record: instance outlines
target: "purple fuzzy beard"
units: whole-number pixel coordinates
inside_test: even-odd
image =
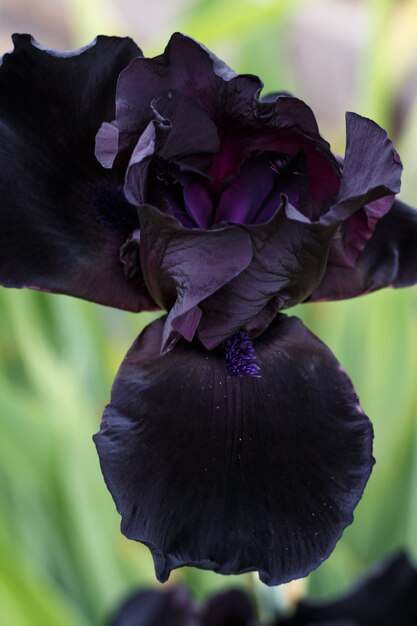
[[[246,331],[241,330],[227,339],[224,343],[224,345],[227,369],[230,376],[235,376],[242,377],[245,375],[257,378],[261,377],[259,373],[260,367],[256,362],[256,357],[253,345]]]

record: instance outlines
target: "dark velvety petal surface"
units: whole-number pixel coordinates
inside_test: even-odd
[[[330,260],[321,284],[309,299],[313,300],[334,300],[348,298],[371,292],[384,287],[406,287],[417,283],[417,211],[398,200],[396,200],[391,210],[379,221],[374,234],[357,260],[353,268],[334,264]]]
[[[404,553],[399,553],[377,568],[354,589],[339,599],[331,602],[312,604],[304,603],[300,605],[295,616],[287,620],[279,620],[276,626],[309,626],[313,624],[321,625],[345,623],[352,623],[361,626],[414,626],[417,622],[417,571],[408,558]]]
[[[188,159],[196,154],[205,153],[209,155],[217,151],[220,144],[216,127],[207,114],[196,102],[184,95],[171,90],[167,95],[162,96],[152,103],[154,118],[148,125],[140,137],[132,153],[126,174],[125,193],[130,202],[137,205],[143,204],[148,190],[147,179],[147,169],[150,158],[157,157],[167,162],[172,161],[182,161],[181,167],[186,168]],[[104,136],[106,129],[102,127],[101,163],[105,165],[110,162],[106,157],[106,147],[112,142]]]
[[[214,121],[224,120],[233,110],[233,114],[249,115],[252,110],[252,101],[263,85],[257,77],[248,75],[238,75],[206,48],[194,40],[176,32],[171,38],[163,54],[152,59],[146,58],[135,60],[121,75],[117,92],[116,119],[121,135],[134,138],[138,133],[142,132],[152,117],[150,102],[172,89],[189,97],[206,110]]]
[[[243,327],[255,334],[263,331],[279,309],[291,306],[304,300],[320,281],[325,268],[332,233],[331,229],[318,223],[301,222],[288,218],[288,207],[284,197],[282,205],[272,220],[263,225],[246,227],[253,246],[253,257],[248,267],[226,285],[200,304],[203,315],[199,326],[198,335],[203,344],[210,349],[216,346],[229,336]]]
[[[355,213],[339,226],[337,236],[334,238],[329,258],[329,263],[350,267],[354,266],[358,257],[372,236],[379,221],[392,207],[394,200],[394,195],[389,195],[374,201],[357,210]]]
[[[358,210],[372,202],[400,192],[402,166],[401,161],[385,131],[374,122],[353,113],[346,113],[346,131],[347,141],[345,157],[343,165],[342,179],[338,196],[334,206],[322,220],[326,222],[333,223],[335,219],[340,220],[346,220]],[[382,204],[372,207],[377,210],[381,218],[389,207]]]
[[[170,128],[167,138],[159,154],[166,161],[179,161],[194,154],[203,152],[208,153],[216,153],[220,147],[220,141],[216,125],[210,118],[205,110],[190,97],[175,91],[171,91],[157,99],[153,105],[154,110],[165,120],[169,122]]]
[[[105,411],[100,432],[95,437],[103,474],[122,517],[122,531],[127,537],[141,541],[151,548],[158,580],[166,581],[171,570],[188,564],[227,574],[258,570],[261,579],[268,584],[277,584],[305,575],[327,558],[346,526],[351,523],[353,511],[360,498],[372,468],[372,427],[359,405],[352,384],[330,351],[296,319],[279,316],[253,344],[262,377],[228,377],[223,350],[208,352],[198,345],[180,341],[171,352],[161,355],[165,320],[158,320],[146,328],[126,356],[114,384],[111,401]]]
[[[400,189],[402,166],[401,161],[385,131],[372,121],[352,113],[346,113],[347,139],[346,156],[342,166],[343,175],[339,193],[334,206],[322,219],[325,224],[341,220],[330,253],[329,263],[333,265],[352,267],[374,232],[379,220],[391,209],[396,194]]]
[[[257,109],[258,117],[262,119],[270,128],[280,130],[291,129],[316,143],[327,152],[330,152],[330,147],[328,143],[320,137],[318,126],[313,111],[303,101],[288,94],[282,93],[272,94],[266,98],[262,98],[258,103]]]
[[[233,226],[208,231],[187,229],[182,228],[175,218],[165,215],[153,207],[144,206],[139,208],[141,227],[141,262],[146,278],[148,288],[154,299],[164,308],[170,312],[166,322],[164,337],[164,348],[169,347],[176,336],[181,335],[191,342],[201,318],[200,303],[218,290],[247,267],[252,257],[252,247],[249,235],[241,228]]]
[[[249,597],[243,592],[239,590],[231,590],[213,596],[208,600],[202,611],[201,618],[202,626],[255,626],[255,617],[253,607]]]
[[[252,150],[277,150],[295,156],[301,149],[306,157],[306,171],[309,184],[309,192],[308,201],[302,208],[302,213],[311,219],[317,219],[324,213],[336,196],[339,190],[341,176],[338,164],[330,149],[330,145],[320,135],[316,120],[312,111],[303,101],[290,96],[280,95],[273,101],[262,101],[257,103],[257,114],[260,122],[251,145]]]
[[[274,174],[268,163],[268,158],[264,159],[259,158],[250,160],[243,164],[235,178],[222,195],[216,211],[216,222],[229,221],[239,223],[257,223],[257,216],[261,214],[260,222],[267,222],[276,211],[280,201],[280,192],[274,194]],[[262,213],[266,213],[267,218],[262,220]],[[272,205],[271,209],[269,214],[270,205]]]
[[[109,626],[199,626],[196,617],[194,608],[185,588],[179,587],[174,587],[167,591],[147,590],[137,592],[127,599],[109,622]]]
[[[3,57],[0,75],[0,283],[9,287],[26,287],[64,293],[131,310],[154,307],[140,275],[133,281],[126,278],[119,257],[119,248],[138,224],[136,212],[125,200],[121,186],[123,181],[122,172],[106,173],[94,157],[95,136],[103,120],[110,122],[114,117],[114,99],[118,75],[140,51],[129,38],[100,37],[88,47],[74,52],[57,52],[44,49],[26,35],[14,36],[15,51]]]

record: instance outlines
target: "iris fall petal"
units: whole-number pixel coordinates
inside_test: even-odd
[[[114,101],[118,74],[141,52],[129,38],[99,37],[88,47],[73,52],[59,52],[43,48],[27,35],[14,36],[15,51],[4,56],[0,70],[0,283],[8,287],[28,287],[67,294],[134,311],[155,307],[139,273],[134,281],[126,279],[119,257],[120,247],[138,222],[136,210],[127,203],[122,191],[123,175],[117,169],[106,173],[93,156],[95,136],[103,120],[111,121],[114,117]]]
[[[279,316],[253,344],[261,378],[228,376],[223,351],[208,352],[195,343],[179,342],[173,351],[161,355],[164,327],[163,318],[148,326],[129,351],[116,378],[110,403],[104,413],[101,430],[95,437],[103,474],[122,517],[122,531],[128,537],[145,543],[152,551],[158,580],[166,581],[171,570],[184,565],[192,565],[226,574],[257,570],[264,583],[277,584],[305,575],[320,564],[331,552],[346,526],[350,523],[372,468],[372,426],[360,407],[351,383],[330,351],[296,319]]]

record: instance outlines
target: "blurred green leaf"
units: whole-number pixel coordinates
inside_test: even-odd
[[[223,39],[232,38],[235,44],[237,34],[242,37],[255,32],[259,35],[260,28],[272,23],[278,25],[288,14],[296,9],[299,4],[306,3],[306,0],[230,0],[226,2],[218,0],[197,4],[183,22],[183,29],[187,34],[208,45]]]
[[[88,2],[81,0],[68,0],[68,14],[74,47],[80,47],[91,41],[98,35],[109,35],[124,36],[128,35],[128,26],[123,18],[117,3],[112,0],[88,0]]]

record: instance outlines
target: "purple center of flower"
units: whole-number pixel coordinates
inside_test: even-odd
[[[235,165],[236,155],[221,151],[213,159],[211,166],[203,173],[199,173],[182,170],[161,160],[155,160],[153,174],[155,183],[149,186],[150,202],[173,215],[186,227],[208,229],[214,225],[229,222],[244,224],[260,224],[269,221],[277,211],[281,203],[281,196],[284,192],[292,205],[298,207],[304,200],[307,183],[305,154],[301,151],[294,156],[276,152],[254,153],[246,155],[233,171],[229,160]]]
[[[227,369],[230,376],[239,376],[237,377],[250,376],[256,378],[260,378],[260,367],[256,362],[256,357],[253,345],[249,338],[248,333],[244,330],[240,330],[224,342],[225,353]]]

